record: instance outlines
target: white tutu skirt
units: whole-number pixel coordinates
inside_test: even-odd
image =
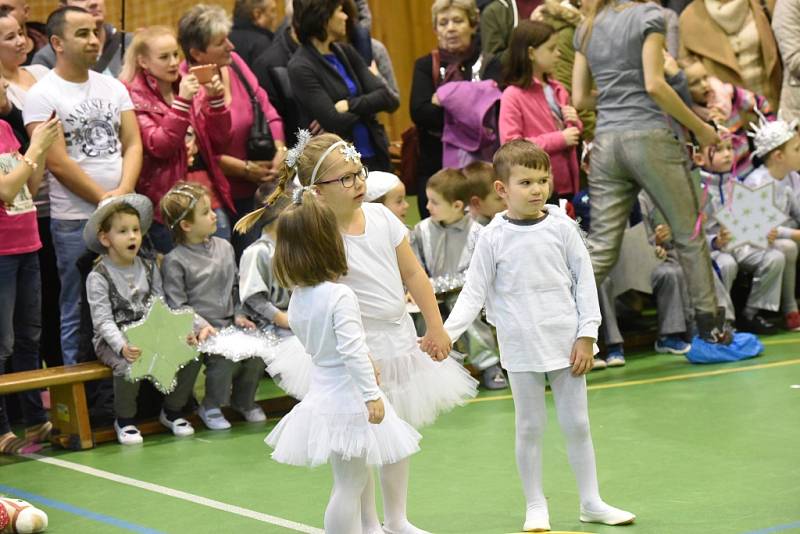
[[[478,383],[460,363],[451,357],[439,362],[434,361],[419,348],[415,329],[411,317],[405,313],[399,324],[373,321],[365,321],[366,338],[370,353],[380,370],[380,386],[393,406],[398,416],[416,428],[420,428],[434,422],[439,415],[461,405],[478,394]]]
[[[303,399],[308,393],[313,365],[311,358],[306,352],[298,338],[293,335],[283,336],[273,351],[270,359],[267,363],[267,371],[278,386],[289,395],[297,399]]]
[[[306,397],[285,416],[265,439],[265,443],[274,449],[271,456],[274,460],[285,464],[314,467],[328,462],[332,454],[339,455],[342,459],[365,458],[368,465],[378,465],[393,464],[419,451],[420,434],[407,423],[399,418],[388,401],[384,398],[385,415],[383,421],[377,425],[369,423],[366,406],[345,367],[322,367],[314,366],[311,375],[311,384]]]

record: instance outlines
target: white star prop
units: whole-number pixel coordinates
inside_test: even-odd
[[[715,219],[729,230],[732,235],[729,246],[730,250],[746,244],[761,248],[769,248],[767,235],[770,231],[784,222],[787,218],[786,214],[777,208],[774,201],[774,183],[769,183],[755,189],[751,189],[739,182],[735,182],[732,191],[733,199],[731,207],[722,207],[714,215]]]

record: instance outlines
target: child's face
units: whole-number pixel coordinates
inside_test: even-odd
[[[687,79],[692,100],[699,105],[706,106],[711,96],[711,88],[708,82],[708,75],[706,69],[702,63],[698,61],[692,64],[688,67],[684,69]]]
[[[407,211],[410,206],[406,200],[406,191],[403,183],[400,183],[396,186],[385,195],[384,205],[398,217],[401,221],[405,223]]]
[[[211,208],[209,196],[205,195],[199,199],[193,211],[193,221],[182,220],[180,224],[186,234],[187,241],[196,243],[204,241],[214,234],[217,229],[217,217],[215,213]]]
[[[479,215],[486,218],[491,219],[498,213],[507,209],[506,202],[503,198],[501,198],[495,190],[492,190],[485,198],[481,199],[477,196],[473,197],[472,207],[473,205],[475,211]]]
[[[428,199],[426,207],[430,214],[430,218],[435,221],[444,224],[451,224],[460,220],[464,217],[464,207],[463,202],[459,201],[449,202],[438,192],[430,188],[426,188],[426,192]]]
[[[517,165],[513,165],[511,169],[507,185],[501,181],[495,181],[495,187],[499,196],[506,200],[508,207],[508,217],[515,219],[538,219],[544,215],[543,208],[550,194],[551,175],[549,170],[533,169]]]
[[[792,171],[796,172],[800,171],[800,134],[796,134],[793,138],[786,143],[779,149],[782,154],[782,159],[780,160],[783,168],[787,173]]]
[[[364,168],[360,163],[346,161],[336,150],[329,158],[336,158],[340,160],[327,171],[324,175],[319,178],[315,185],[319,194],[335,213],[351,213],[361,207],[366,191]]]
[[[710,147],[705,150],[707,165],[707,170],[717,173],[723,173],[730,172],[733,166],[735,155],[731,141],[725,141],[713,147]]]
[[[122,265],[132,265],[141,246],[142,240],[139,217],[128,213],[117,213],[112,216],[111,225],[108,232],[99,232],[98,237],[101,244],[107,248],[109,256],[114,263]]]
[[[558,44],[557,39],[557,34],[553,33],[546,41],[536,48],[530,47],[528,49],[529,58],[533,62],[534,67],[545,73],[551,73],[554,69],[560,56],[557,48]]]

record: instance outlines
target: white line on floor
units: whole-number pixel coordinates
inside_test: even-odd
[[[130,486],[179,499],[266,523],[309,534],[324,534],[323,530],[304,524],[240,507],[156,484],[142,481],[106,471],[59,459],[46,457],[36,454],[23,455],[33,460]]]

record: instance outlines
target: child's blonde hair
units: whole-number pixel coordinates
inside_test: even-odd
[[[169,228],[176,243],[186,243],[186,234],[180,225],[180,221],[194,222],[195,211],[197,204],[202,197],[209,197],[209,190],[200,184],[184,181],[179,181],[162,198],[159,205],[165,225]]]
[[[291,167],[285,163],[280,171],[276,186],[271,195],[266,200],[266,204],[241,218],[234,228],[237,233],[246,233],[261,219],[267,209],[282,198],[284,203],[291,193],[292,182],[296,177],[302,186],[310,186],[312,175],[320,159],[330,147],[336,143],[343,141],[341,137],[334,134],[326,133],[310,139],[296,158],[295,165]],[[341,160],[334,156],[335,151],[322,161],[316,173],[317,182]]]
[[[452,203],[460,200],[466,207],[471,197],[471,192],[467,178],[461,171],[457,169],[446,168],[440,170],[430,177],[426,184],[426,188],[436,192],[442,196],[447,202]]]
[[[347,260],[343,241],[334,215],[331,209],[319,200],[312,190],[299,191],[299,201],[290,205],[278,216],[276,246],[273,267],[276,278],[282,286],[289,288],[295,285],[302,286],[313,286],[326,281],[332,281],[347,274]]]

